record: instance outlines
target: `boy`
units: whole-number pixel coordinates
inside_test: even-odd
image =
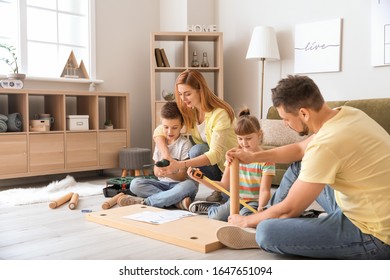
[[[196,196],[198,189],[198,183],[192,180],[187,177],[186,169],[178,169],[171,173],[167,173],[165,167],[160,167],[154,166],[154,173],[159,179],[136,178],[131,182],[130,191],[138,196],[123,196],[118,199],[118,206],[125,206],[135,204],[142,204],[162,208],[173,206],[183,210],[188,210],[189,206]],[[183,127],[184,121],[182,116],[177,106],[176,102],[168,102],[161,108],[161,122],[170,154],[174,158],[178,160],[184,160],[188,158],[188,153],[192,145],[190,140],[184,136],[180,132]],[[153,156],[153,160],[157,162],[163,159],[156,145]]]

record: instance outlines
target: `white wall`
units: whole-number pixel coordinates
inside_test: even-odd
[[[270,89],[274,87],[279,79],[289,74],[294,74],[294,24],[303,23],[339,18],[343,18],[342,52],[341,59],[342,71],[333,73],[318,73],[309,75],[319,86],[326,100],[360,99],[378,97],[390,97],[390,67],[379,67],[375,68],[371,66],[370,31],[370,10],[371,0],[315,0],[296,0],[292,1],[282,0],[218,0],[219,4],[219,22],[220,30],[224,32],[225,94],[225,99],[237,109],[244,104],[249,105],[259,101],[260,63],[245,58],[253,28],[258,25],[269,25],[274,27],[277,33],[281,61],[266,63],[266,71],[264,95],[265,112],[271,104],[270,95]],[[254,107],[251,112],[258,114],[258,108]]]
[[[259,103],[260,63],[245,58],[253,28],[258,25],[270,25],[276,29],[280,49],[281,61],[266,64],[265,91],[265,112],[270,105],[270,88],[274,87],[279,79],[294,72],[294,24],[331,19],[340,17],[344,19],[342,50],[342,71],[334,73],[320,73],[308,75],[316,81],[327,100],[335,100],[380,97],[390,97],[390,67],[370,67],[370,0],[293,0],[189,0],[184,4],[178,0],[96,0],[97,79],[104,79],[104,84],[98,86],[97,90],[130,92],[130,105],[131,145],[141,147],[151,147],[150,64],[149,58],[150,32],[167,31],[168,26],[176,31],[184,31],[185,21],[189,24],[216,24],[218,31],[224,32],[224,80],[225,98],[237,111],[244,105],[248,105],[256,116],[259,112],[258,105],[251,106]],[[26,87],[45,88],[79,88],[88,90],[88,86],[26,81]]]
[[[104,83],[98,87],[98,90],[109,91],[124,91],[130,93],[130,111],[131,145],[138,147],[151,147],[152,140],[151,125],[150,82],[150,33],[159,30],[159,22],[160,0],[117,0],[113,1],[101,0],[96,0],[96,30],[97,52],[97,78],[104,80]]]

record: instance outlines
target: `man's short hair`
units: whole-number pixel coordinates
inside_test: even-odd
[[[306,108],[311,109],[318,112],[321,108],[325,102],[323,97],[318,87],[313,80],[306,76],[292,75],[288,75],[287,77],[279,81],[277,86],[271,90],[272,92],[272,99],[274,107],[278,107],[282,106],[285,112],[289,113],[296,114],[300,108]]]

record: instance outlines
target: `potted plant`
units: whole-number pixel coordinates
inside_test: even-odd
[[[112,120],[107,119],[109,120],[106,120],[104,124],[106,130],[107,129],[113,129],[113,125],[111,121]]]
[[[23,80],[25,78],[25,74],[20,74],[19,71],[19,67],[17,61],[17,57],[15,51],[15,47],[14,47],[11,45],[0,43],[0,48],[4,49],[5,50],[9,53],[8,57],[2,57],[0,60],[3,61],[10,67],[12,71],[11,73],[6,76],[9,78],[11,78]]]

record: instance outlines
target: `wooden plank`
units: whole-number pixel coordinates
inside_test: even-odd
[[[230,215],[239,214],[240,206],[239,199],[239,162],[237,158],[234,158],[230,166]]]
[[[172,211],[143,205],[131,205],[129,206],[89,213],[85,216],[87,220],[126,231],[144,236],[200,252],[205,253],[217,250],[224,247],[218,240],[216,234],[217,230],[222,226],[226,226],[226,222],[210,219],[205,215],[198,215],[184,218],[174,221],[158,225],[133,220],[123,217],[133,214],[139,213],[145,211],[151,211],[155,212],[162,211]]]

